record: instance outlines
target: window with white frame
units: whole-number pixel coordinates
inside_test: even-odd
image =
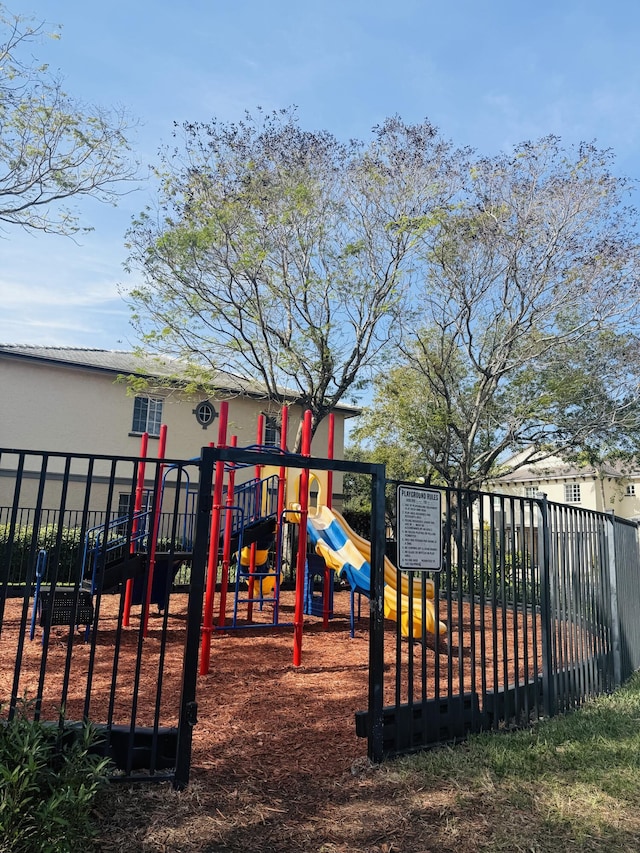
[[[158,437],[160,433],[160,428],[162,420],[162,407],[163,403],[162,399],[145,397],[135,397],[134,402],[134,406],[132,428],[132,433],[141,435],[146,432],[152,437]]]
[[[269,446],[279,446],[281,433],[278,419],[274,416],[265,414],[265,421],[264,445]]]
[[[125,493],[120,493],[118,497],[118,505],[117,514],[118,518],[126,517],[129,514],[132,503],[131,503],[135,496],[132,496],[131,492],[127,492]],[[142,499],[141,503],[140,512],[146,512],[151,509],[152,497],[151,491],[145,490],[142,495]]]
[[[125,493],[119,493],[118,498],[118,507],[117,511],[118,517],[126,516],[130,512],[131,502],[135,497],[130,491]],[[145,512],[151,509],[152,499],[152,492],[149,490],[143,490],[140,512]]]
[[[131,504],[131,495],[132,494],[129,492],[119,494],[118,503],[117,518],[121,518],[127,515]]]
[[[131,492],[119,493],[118,500],[117,518],[122,521],[117,527],[117,533],[121,536],[125,535],[128,522],[128,517],[132,507],[132,502],[136,498]],[[144,513],[148,512],[151,508],[152,498],[152,494],[149,490],[145,490],[142,495],[142,500],[139,512]],[[135,523],[139,532],[144,530],[145,522],[138,520]]]
[[[580,484],[575,483],[573,484],[564,484],[565,503],[581,503],[581,490]]]
[[[626,488],[625,493],[626,496],[635,497],[636,493],[635,486],[635,484],[627,484]]]
[[[538,486],[526,486],[524,491],[526,498],[535,498],[539,491]]]

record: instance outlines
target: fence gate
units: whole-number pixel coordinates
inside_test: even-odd
[[[368,710],[356,716],[356,731],[368,739],[368,755],[373,760],[380,761],[383,756],[383,710],[384,702],[382,672],[384,667],[385,621],[385,465],[304,456],[261,451],[258,458],[255,450],[232,448],[203,448],[203,458],[224,464],[239,465],[254,465],[258,462],[266,467],[285,466],[288,470],[309,469],[316,471],[333,471],[370,477],[372,505],[368,558],[366,562],[366,590],[362,590],[369,597],[370,611],[370,629]],[[314,537],[323,535],[308,521],[307,526],[311,543]],[[343,520],[337,525],[343,529],[340,536],[353,536],[353,531],[347,530]]]
[[[0,450],[0,482],[3,499],[0,508],[0,653],[3,663],[0,684],[2,719],[11,720],[18,712],[58,728],[62,738],[89,721],[97,727],[100,739],[96,749],[112,758],[119,770],[115,780],[171,780],[177,788],[186,785],[189,775],[192,727],[196,721],[195,689],[213,469],[204,462]],[[176,575],[181,583],[179,592],[173,587]],[[197,494],[197,510],[193,518],[193,503]]]

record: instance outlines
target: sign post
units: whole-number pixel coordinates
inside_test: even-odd
[[[402,570],[423,571],[442,571],[442,512],[441,508],[442,498],[440,491],[417,485],[398,485],[397,490],[398,569]]]

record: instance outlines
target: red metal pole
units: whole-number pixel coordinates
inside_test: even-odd
[[[148,575],[143,618],[143,637],[146,638],[148,634],[148,625],[150,608],[157,542],[161,511],[163,480],[163,465],[161,461],[165,458],[167,426],[163,423],[160,428],[160,432],[157,459],[158,465],[156,477],[156,493],[154,502],[155,506],[152,528],[152,536],[149,546],[149,558]]]
[[[138,468],[136,487],[134,502],[134,510],[131,539],[130,548],[130,554],[133,554],[135,550],[134,538],[137,531],[139,522],[138,515],[141,511],[144,488],[144,484],[145,462],[141,461]],[[123,616],[123,627],[129,627],[130,621],[130,612],[133,592],[134,578],[129,578],[126,583]],[[140,449],[140,456],[142,460],[146,458],[148,446],[148,433],[146,432],[141,436]]]
[[[299,496],[300,512],[299,535],[296,565],[296,584],[294,626],[294,642],[293,665],[300,666],[302,655],[303,614],[305,573],[306,567],[307,519],[308,514],[309,468],[302,469],[300,480],[300,492]],[[304,414],[302,438],[302,456],[310,456],[312,416],[311,411],[307,410]]]
[[[335,417],[333,412],[331,412],[328,417],[328,453],[327,458],[333,460],[334,458],[334,453]],[[332,507],[333,477],[333,471],[327,471],[327,492],[326,505],[330,510]]]
[[[276,547],[276,559],[275,563],[276,577],[276,591],[274,607],[274,622],[278,623],[280,577],[282,562],[283,515],[285,503],[286,481],[286,466],[282,464],[279,470],[278,485],[277,508]],[[280,448],[284,453],[287,449],[288,407],[283,405],[281,413],[281,435]]]
[[[332,581],[332,571],[325,563],[323,591],[323,629],[328,631],[329,621],[329,588]],[[328,459],[334,460],[335,417],[333,412],[329,413],[328,430]],[[326,505],[330,510],[332,507],[333,479],[333,471],[327,471],[327,492]]]
[[[235,482],[235,466],[232,466],[229,472],[227,492],[223,548],[221,583],[218,626],[223,629],[225,625],[227,590],[231,551],[231,538],[233,522],[233,514],[231,508],[233,506]],[[237,436],[231,436],[230,447],[237,447]]]
[[[224,473],[224,465],[223,461],[216,461],[216,467],[210,532],[205,603],[202,630],[202,647],[199,674],[206,675],[209,671],[211,638],[213,619],[214,596],[217,576],[217,567],[219,548],[220,520],[222,504]],[[228,417],[228,402],[223,400],[220,404],[218,440],[218,447],[222,448],[226,446]]]

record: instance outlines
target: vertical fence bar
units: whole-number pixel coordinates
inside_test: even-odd
[[[91,643],[86,680],[86,691],[83,716],[89,719],[91,700],[91,689],[96,662],[97,648],[97,636],[102,598],[102,582],[100,582],[94,610],[94,617],[91,633]],[[100,560],[100,565],[105,567],[107,556],[110,515],[114,497],[115,482],[117,470],[117,459],[110,459],[110,470],[106,500],[106,511],[104,517],[104,526],[101,533],[102,539],[99,553],[94,558]],[[118,658],[120,647],[120,635],[118,635],[114,657],[112,680],[112,684],[116,682]],[[110,702],[114,699],[112,692]]]
[[[51,597],[53,602],[56,586],[59,580],[61,547],[63,536],[63,521],[68,492],[71,463],[69,456],[65,461],[61,487],[60,506],[57,514],[58,522],[53,550],[54,560],[50,562],[49,567],[51,574]],[[74,601],[69,616],[67,648],[63,673],[59,715],[59,725],[61,729],[64,721],[64,707],[66,706],[72,662],[72,652],[74,640],[73,630],[75,622],[75,616],[79,601],[79,595],[81,583],[81,577],[77,576],[74,581]],[[39,714],[40,713],[45,681],[46,668],[41,668],[38,686],[38,699],[36,705]],[[43,661],[46,657],[45,643],[48,651],[50,636],[49,634],[44,638],[43,647]]]
[[[499,543],[499,590],[501,621],[500,627],[502,672],[502,683],[504,687],[504,713],[505,721],[512,717],[512,702],[510,692],[506,689],[509,684],[509,648],[507,626],[507,615],[508,611],[506,574],[507,522],[512,506],[512,498],[503,498]]]
[[[580,662],[579,671],[581,675],[580,691],[578,697],[577,705],[582,704],[584,700],[591,692],[590,654],[591,650],[590,640],[591,628],[589,617],[589,603],[591,592],[591,574],[589,565],[588,542],[588,531],[585,517],[576,509],[574,513],[578,534],[576,543],[577,547],[575,575],[578,583],[574,583],[575,595],[575,604],[578,617],[578,646],[580,650]]]
[[[571,512],[574,534],[572,542],[574,553],[571,578],[572,604],[573,605],[572,622],[574,630],[576,655],[574,668],[577,673],[577,685],[574,695],[573,707],[576,707],[582,703],[583,697],[587,695],[587,668],[586,635],[587,629],[585,617],[586,613],[582,606],[585,589],[588,583],[585,562],[585,532],[581,523],[582,519],[576,509],[572,508]]]
[[[591,696],[598,695],[602,690],[606,674],[603,667],[604,661],[603,654],[608,645],[607,638],[609,620],[601,607],[608,595],[608,579],[606,569],[606,563],[601,562],[602,552],[598,548],[598,517],[594,515],[588,515],[590,565],[592,572],[592,584],[589,620],[591,624],[590,634],[591,644],[592,665],[591,669],[592,675]]]
[[[556,514],[559,518],[557,533],[563,536],[560,549],[565,558],[563,576],[566,610],[561,610],[561,602],[558,597],[558,608],[553,608],[558,632],[563,632],[567,638],[567,653],[563,667],[558,657],[554,657],[555,672],[560,671],[560,682],[564,687],[562,693],[557,693],[558,703],[555,711],[567,711],[575,704],[575,698],[579,693],[579,673],[577,664],[579,657],[578,633],[576,623],[575,588],[576,558],[576,534],[573,509],[569,507],[561,507]]]
[[[383,465],[376,465],[372,478],[371,491],[372,506],[371,561],[370,638],[369,661],[369,712],[370,728],[368,746],[368,757],[372,762],[379,763],[383,758],[383,680],[384,658],[384,567],[385,545],[385,469]]]
[[[35,569],[39,548],[38,539],[43,509],[43,502],[49,462],[49,453],[38,454],[41,458],[41,467],[39,472],[37,496],[33,519],[33,527],[29,551],[28,570],[24,592],[19,635],[15,659],[16,663],[14,674],[12,691],[7,720],[12,721],[16,711],[19,693],[19,685],[26,633],[27,616],[29,607],[30,593],[35,577]],[[42,697],[37,695],[34,718],[39,720],[39,704]],[[43,648],[42,658],[45,666],[48,646]],[[47,623],[44,628],[46,638],[51,626]]]
[[[538,515],[536,511],[536,501],[532,497],[528,502],[528,516],[530,520],[530,541],[531,563],[530,569],[531,585],[532,664],[532,671],[535,690],[534,708],[536,717],[541,716],[541,711],[539,698],[540,694],[539,686],[541,675],[539,665],[539,645],[540,641],[538,616],[540,600],[539,567],[539,546],[537,532]]]
[[[177,534],[180,515],[179,511],[182,481],[185,470],[183,465],[172,466],[177,475],[174,490],[171,525],[168,545],[160,550],[166,551],[166,576],[160,592],[163,614],[159,653],[157,660],[157,678],[151,749],[151,757],[149,771],[151,776],[157,772],[158,747],[163,693],[165,677],[165,663],[167,650],[170,603],[170,589],[173,582],[173,562],[175,558]],[[184,681],[184,660],[182,676]]]
[[[23,480],[25,453],[19,453],[13,495],[13,502],[12,507],[7,509],[7,513],[4,517],[3,525],[9,529],[5,531],[5,539],[0,557],[0,567],[7,566],[5,570],[0,568],[0,581],[1,585],[0,600],[0,637],[2,632],[2,627],[9,584],[12,580],[11,564],[16,530],[22,526],[18,522],[19,497]]]
[[[497,616],[497,600],[498,596],[496,562],[498,550],[498,539],[496,529],[496,514],[500,513],[500,518],[504,518],[504,498],[498,497],[491,499],[490,539],[491,557],[491,612],[492,626],[491,647],[493,663],[492,670],[493,674],[492,685],[494,696],[498,695],[499,688],[498,665],[498,639]],[[497,729],[499,722],[499,716],[496,712],[493,717],[493,726]],[[496,499],[499,505],[497,511],[495,504]]]
[[[639,525],[635,522],[615,517],[612,520],[616,558],[616,579],[621,668],[622,679],[626,679],[640,667],[640,622],[637,615],[640,596],[640,572],[638,568],[640,561],[640,543],[638,539]]]
[[[553,640],[554,620],[551,612],[550,553],[549,519],[547,496],[543,494],[538,503],[538,527],[540,540],[539,553],[542,556],[540,570],[541,598],[542,663],[543,693],[543,704],[545,715],[549,717],[554,716],[555,710],[553,652]]]
[[[606,538],[608,561],[609,583],[610,594],[608,603],[609,607],[611,630],[611,651],[613,663],[614,688],[620,686],[622,682],[621,634],[618,601],[618,577],[615,541],[615,520],[612,511],[606,516]]]
[[[511,498],[510,503],[510,523],[511,527],[509,541],[509,585],[512,602],[511,612],[512,616],[512,631],[514,679],[515,684],[513,713],[516,722],[520,722],[521,710],[521,695],[518,687],[520,682],[519,673],[520,666],[519,643],[520,630],[518,617],[521,604],[518,599],[518,578],[517,567],[518,559],[516,525],[516,498]],[[526,644],[526,636],[523,640]]]
[[[471,669],[469,680],[469,692],[476,693],[476,668],[477,658],[476,635],[476,605],[475,601],[476,589],[475,579],[476,551],[473,528],[475,495],[469,494],[466,503],[466,536],[468,585],[470,644]],[[464,704],[462,700],[465,692],[465,685],[462,681],[462,670],[461,672],[460,696],[461,695],[460,709],[462,717],[464,713]],[[464,726],[464,718],[460,721]]]
[[[395,696],[394,700],[397,707],[402,703],[402,674],[403,670],[402,647],[402,635],[401,618],[399,617],[395,623]],[[397,614],[402,614],[402,573],[398,568],[396,571],[396,578],[395,605]],[[398,523],[397,488],[395,491],[396,509],[396,517]],[[397,541],[399,524],[396,524],[396,543]],[[371,588],[373,591],[373,575],[371,578]],[[371,486],[372,490],[374,486],[373,481]],[[372,513],[374,508],[374,504],[372,504]]]
[[[522,616],[523,654],[523,677],[522,681],[524,689],[523,704],[523,713],[526,719],[530,719],[531,709],[529,695],[530,673],[530,648],[531,638],[529,612],[529,590],[528,586],[530,559],[527,529],[526,500],[519,500],[519,512],[518,533],[520,558],[519,563],[519,579],[521,591],[520,606],[520,612]]]
[[[196,686],[198,670],[198,651],[203,608],[208,550],[210,546],[209,538],[214,465],[211,448],[204,447],[202,451],[196,513],[196,519],[187,614],[186,638],[184,647],[182,692],[181,697],[174,785],[177,789],[183,789],[188,784],[190,770],[193,730],[197,720]]]
[[[450,665],[449,692],[450,696],[456,693],[461,697],[463,689],[464,653],[464,609],[463,604],[466,555],[465,539],[467,528],[464,522],[463,507],[462,503],[464,499],[462,490],[458,489],[456,493],[456,536],[457,558],[457,661],[457,686],[454,686],[453,661],[451,654],[448,656]],[[448,722],[451,726],[451,718]],[[448,624],[451,625],[451,618]]]
[[[160,428],[160,435],[158,448],[152,508],[151,536],[148,549],[147,584],[142,616],[144,637],[148,637],[148,626],[156,559],[156,551],[158,547],[158,536],[163,494],[163,474],[164,466],[161,460],[165,457],[167,430],[166,424],[162,424]]]
[[[573,689],[572,666],[573,656],[573,632],[571,626],[571,586],[569,581],[571,564],[570,546],[571,538],[568,529],[568,513],[566,507],[555,507],[551,511],[553,520],[552,529],[554,558],[552,562],[556,576],[557,626],[554,636],[555,653],[554,660],[557,673],[557,683],[561,691],[563,705],[565,709]]]
[[[141,437],[140,452],[141,459],[137,467],[137,471],[135,493],[133,507],[132,530],[130,550],[131,555],[135,552],[136,547],[135,542],[135,536],[139,523],[139,516],[141,511],[144,491],[145,460],[148,450],[148,433],[145,431]],[[126,590],[124,604],[123,625],[128,628],[130,621],[130,613],[133,591],[133,579],[129,578],[126,583],[125,588]]]
[[[488,547],[485,538],[485,497],[481,495],[479,501],[479,513],[478,517],[479,535],[479,554],[478,558],[479,568],[479,619],[480,641],[481,675],[481,696],[482,708],[486,708],[487,680],[487,673],[486,658],[487,652],[486,633],[487,629],[486,620],[486,581],[488,569],[491,564],[487,559],[488,555]],[[491,513],[489,508],[489,518]]]

